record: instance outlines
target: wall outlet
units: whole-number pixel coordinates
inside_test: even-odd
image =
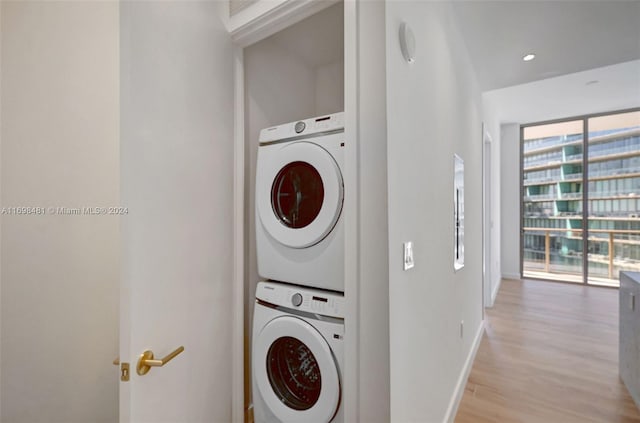
[[[414,260],[412,242],[405,242],[403,245],[403,266],[405,271],[414,267]]]

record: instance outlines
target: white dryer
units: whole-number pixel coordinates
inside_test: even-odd
[[[344,298],[342,294],[286,284],[270,282],[260,282],[257,287],[253,323],[252,352],[252,387],[255,423],[298,423],[303,422],[326,423],[342,423],[344,419],[341,403],[342,393],[342,372],[344,357],[343,345],[344,327]]]
[[[344,188],[342,169],[344,161],[344,117],[342,112],[330,115],[298,121],[265,129],[260,132],[256,177],[256,238],[258,273],[262,278],[344,292],[344,231],[341,216],[343,204]]]

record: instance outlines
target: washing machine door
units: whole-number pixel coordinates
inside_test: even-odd
[[[305,248],[317,244],[329,234],[336,224],[342,210],[343,198],[343,179],[338,165],[329,152],[316,143],[304,141],[285,144],[260,147],[258,159],[258,167],[256,183],[256,204],[262,225],[271,236],[283,245],[294,248]],[[336,138],[340,135],[328,135]]]
[[[254,345],[253,365],[255,382],[266,406],[274,416],[284,423],[315,422],[330,422],[336,413],[340,402],[340,385],[337,364],[327,342],[315,328],[302,319],[292,316],[283,316],[271,320],[263,329],[257,338]]]

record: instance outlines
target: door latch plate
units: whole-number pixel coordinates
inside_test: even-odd
[[[127,382],[129,381],[130,373],[130,367],[129,363],[121,363],[121,376],[120,380],[123,382]]]

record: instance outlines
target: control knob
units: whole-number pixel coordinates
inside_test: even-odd
[[[291,301],[293,305],[293,306],[298,307],[302,304],[303,300],[303,298],[301,294],[299,293],[297,293],[292,296]]]
[[[294,128],[296,133],[300,133],[305,130],[306,126],[306,124],[302,121],[300,121],[296,123]]]

